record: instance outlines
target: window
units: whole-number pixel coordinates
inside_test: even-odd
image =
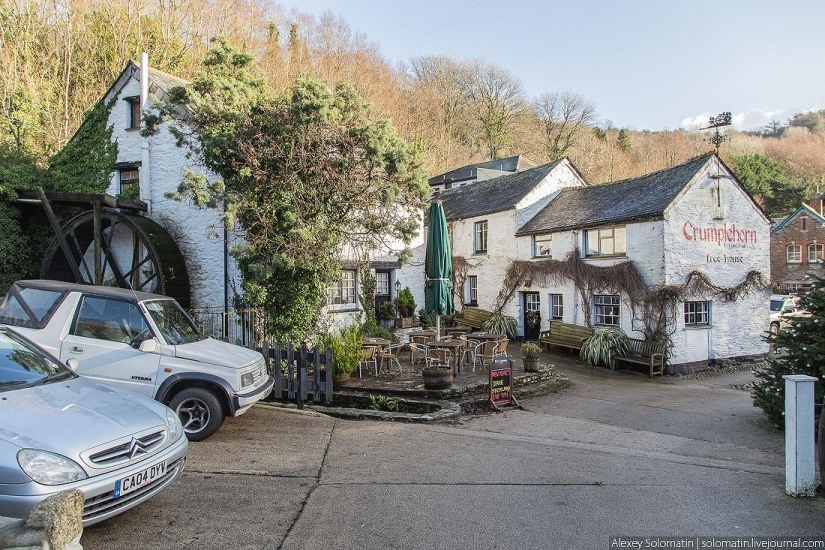
[[[563,295],[559,294],[549,294],[550,316],[551,320],[557,320],[561,321],[563,318]]]
[[[806,217],[801,217],[801,229],[802,231],[806,231],[807,230],[807,226],[808,218]]]
[[[624,227],[609,228],[585,231],[586,256],[605,255],[624,255],[626,252],[626,233]]]
[[[485,221],[477,222],[475,224],[475,233],[474,231],[475,239],[475,252],[478,253],[487,251],[488,223],[485,219]]]
[[[616,326],[620,326],[620,297],[617,295],[595,295],[594,302],[595,324],[599,325]]]
[[[356,270],[343,270],[340,280],[333,283],[328,287],[328,305],[337,305],[346,304],[355,305],[356,301],[355,290],[356,274]]]
[[[823,244],[816,243],[808,244],[808,263],[815,263],[823,259]]]
[[[551,233],[546,235],[535,235],[533,238],[533,257],[552,257],[552,237]]]
[[[376,272],[376,295],[382,295],[387,296],[390,294],[389,277],[389,272]]]
[[[540,294],[536,293],[526,293],[525,296],[525,311],[535,311],[540,312],[541,307],[540,302]]]
[[[786,263],[801,263],[802,259],[801,256],[802,246],[793,244],[787,246],[786,251]]]
[[[150,329],[137,305],[126,301],[85,296],[83,300],[71,334],[78,336],[128,344],[134,347],[138,347],[142,341],[152,337]]]
[[[466,282],[465,286],[466,290],[465,295],[465,303],[469,305],[477,305],[477,276],[468,276]]]
[[[126,167],[119,170],[120,190],[121,195],[127,192],[130,188],[139,188],[139,170],[137,166],[133,166],[129,167]]]
[[[128,129],[132,130],[135,129],[140,129],[141,119],[140,96],[133,96],[125,98],[129,108],[129,124]]]
[[[684,317],[686,326],[695,325],[709,325],[709,317],[710,303],[707,301],[691,301],[684,303]]]

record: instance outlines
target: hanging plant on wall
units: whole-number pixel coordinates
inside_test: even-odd
[[[722,302],[731,302],[741,299],[752,292],[770,288],[770,282],[760,271],[751,270],[740,284],[730,287],[715,285],[705,273],[695,270],[688,274],[684,283],[677,285],[648,286],[632,261],[626,261],[608,266],[595,266],[584,261],[578,249],[574,249],[562,260],[549,259],[536,261],[524,260],[512,261],[507,269],[502,286],[494,305],[494,311],[500,313],[527,281],[540,286],[560,285],[567,281],[572,281],[579,293],[586,324],[591,327],[591,299],[593,295],[605,292],[623,295],[630,304],[633,318],[633,329],[643,333],[646,340],[665,341],[671,349],[671,337],[675,329],[681,303],[692,297],[705,297],[718,296]]]
[[[528,329],[534,330],[540,327],[541,323],[541,316],[539,311],[534,310],[526,311],[525,318],[525,324]]]

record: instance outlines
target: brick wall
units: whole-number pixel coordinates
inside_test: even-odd
[[[806,209],[800,209],[785,224],[771,235],[771,249],[770,253],[772,278],[773,282],[777,284],[779,292],[788,292],[788,284],[807,284],[805,277],[810,271],[821,276],[825,274],[825,265],[809,261],[808,245],[815,243],[825,244],[825,223],[811,212]],[[787,251],[789,245],[801,245],[801,262],[787,262]]]

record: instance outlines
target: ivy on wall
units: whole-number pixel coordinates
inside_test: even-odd
[[[0,233],[0,294],[4,293],[15,280],[38,277],[43,257],[54,235],[43,214],[41,205],[19,206],[16,202],[18,190],[31,190],[38,186],[51,191],[86,193],[103,193],[108,186],[117,156],[117,143],[111,140],[113,128],[107,124],[113,101],[106,105],[100,103],[90,110],[84,122],[71,141],[50,159],[48,168],[43,168],[35,158],[6,144],[0,144],[0,225],[3,229]],[[77,209],[69,209],[63,217],[68,218]],[[59,218],[63,210],[55,204],[55,211]]]
[[[631,260],[608,266],[595,266],[584,261],[578,249],[574,249],[562,260],[549,259],[536,261],[525,260],[513,261],[509,264],[501,289],[494,305],[494,311],[500,313],[516,294],[518,288],[535,283],[541,286],[560,284],[567,280],[572,281],[581,298],[582,308],[587,326],[591,326],[592,296],[603,292],[624,295],[630,303],[633,314],[633,329],[642,332],[646,339],[664,341],[670,346],[680,309],[680,304],[692,297],[717,298],[724,302],[738,301],[752,292],[770,288],[770,282],[760,271],[751,270],[740,283],[730,288],[714,284],[706,273],[696,270],[690,272],[682,284],[649,287]]]

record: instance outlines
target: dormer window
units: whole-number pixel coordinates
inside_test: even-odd
[[[129,108],[129,125],[126,129],[133,130],[140,129],[141,119],[140,96],[133,96],[125,98]]]

